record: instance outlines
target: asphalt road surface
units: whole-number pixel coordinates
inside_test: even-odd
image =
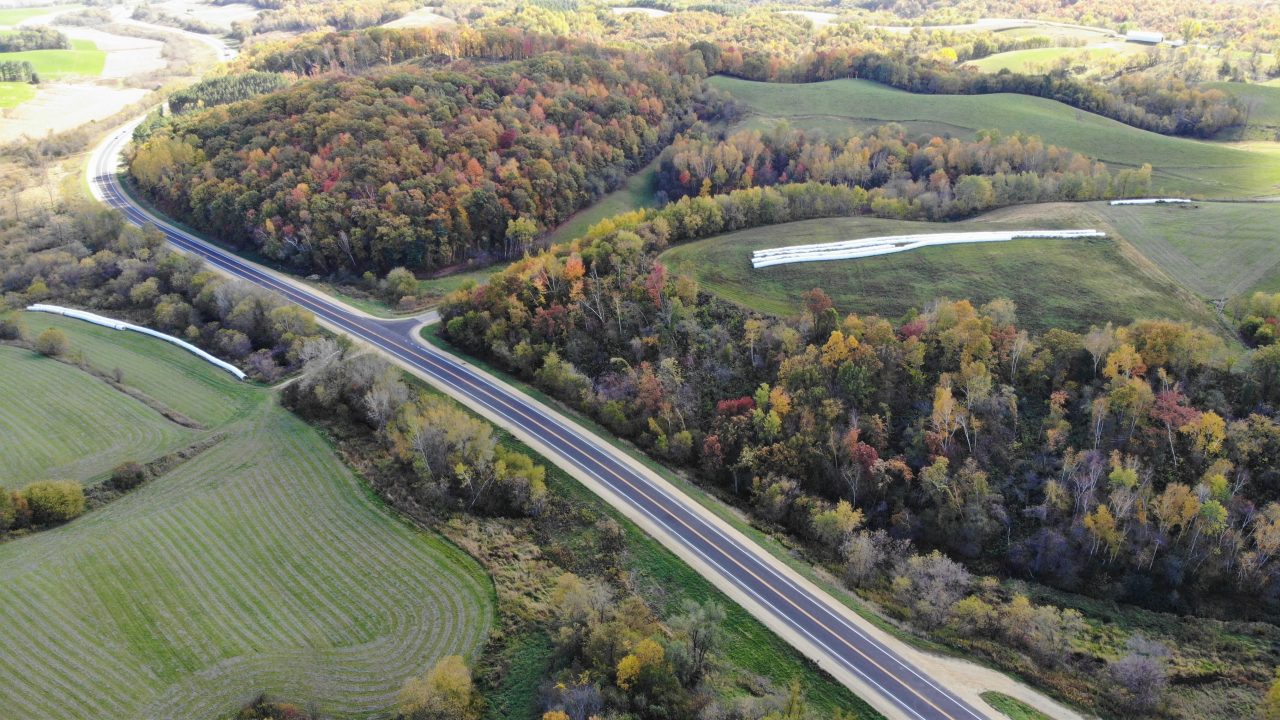
[[[878,698],[865,698],[888,715],[919,720],[969,720],[988,717],[848,620],[832,597],[800,586],[775,567],[776,559],[742,537],[732,538],[704,516],[696,501],[665,484],[660,485],[632,466],[633,461],[614,448],[598,444],[548,412],[535,401],[490,379],[486,374],[421,344],[413,336],[415,320],[381,320],[354,312],[324,296],[285,281],[164,221],[136,204],[121,190],[116,173],[120,151],[129,140],[132,124],[111,137],[90,159],[90,182],[96,195],[138,225],[155,225],[177,249],[201,257],[213,268],[277,293],[352,336],[417,369],[433,383],[451,389],[545,443],[556,463],[577,468],[614,492],[613,503],[623,502],[661,528],[673,541],[703,560],[720,582],[727,581],[760,605],[753,612],[773,615],[760,620],[780,622],[826,654],[821,665],[842,667],[864,683],[859,693],[879,693]]]

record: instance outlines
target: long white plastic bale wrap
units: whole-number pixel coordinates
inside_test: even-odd
[[[989,242],[1003,242],[1019,239],[1064,239],[1105,237],[1105,233],[1094,229],[1075,229],[1071,230],[1029,230],[920,234],[876,237],[828,243],[773,248],[754,251],[752,257],[753,268],[760,268],[783,264],[860,258],[902,252],[925,247],[942,245]]]
[[[1113,206],[1128,205],[1172,204],[1184,204],[1193,203],[1192,199],[1180,198],[1138,198],[1136,199],[1128,199],[1112,200],[1109,204]]]
[[[243,380],[247,375],[232,364],[228,363],[181,339],[144,327],[102,316],[84,311],[47,304],[34,304],[27,307],[28,311],[49,313],[77,319],[117,330],[128,330],[155,337],[178,346]]]

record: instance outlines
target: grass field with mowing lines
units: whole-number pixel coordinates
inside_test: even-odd
[[[48,328],[58,328],[68,335],[72,351],[80,351],[88,364],[98,370],[108,373],[120,368],[123,384],[139,390],[163,404],[206,426],[222,425],[247,411],[259,391],[250,383],[238,381],[230,374],[178,347],[134,332],[118,331],[81,321],[45,313],[23,313],[22,319],[30,336],[34,337]]]
[[[29,83],[5,82],[0,82],[0,108],[7,108],[14,107],[33,98],[36,93],[36,86]]]
[[[1280,291],[1280,245],[1275,241],[1280,225],[1280,203],[1203,203],[1192,206],[1163,205],[1149,206],[1110,206],[1104,203],[1090,203],[1084,207],[1118,232],[1146,256],[1177,281],[1206,298],[1227,298],[1257,290]]]
[[[1070,213],[1051,214],[1025,207],[998,211],[974,220],[943,224],[867,218],[842,218],[808,221],[751,229],[684,244],[667,250],[661,257],[672,273],[695,276],[703,289],[763,313],[788,316],[801,312],[801,293],[817,286],[827,291],[839,312],[874,313],[895,319],[940,297],[966,298],[978,303],[1005,296],[1018,304],[1020,325],[1036,329],[1059,327],[1079,330],[1106,320],[1125,322],[1141,317],[1161,317],[1212,322],[1207,310],[1178,296],[1174,284],[1156,273],[1140,272],[1113,238],[1081,240],[1016,240],[1011,242],[926,248],[891,255],[852,260],[795,264],[753,270],[750,261],[752,250],[896,234],[1007,229],[1085,227]]]
[[[89,482],[128,458],[145,462],[190,442],[196,432],[175,424],[151,408],[81,370],[22,348],[0,346],[0,376],[7,379],[0,383],[0,457],[5,458],[0,474],[0,489],[13,489],[37,480],[64,479]]]
[[[72,49],[53,49],[0,53],[0,61],[29,61],[43,80],[57,79],[72,76],[97,76],[101,74],[105,65],[106,53],[98,49],[93,41],[72,39]]]
[[[1114,169],[1153,164],[1153,190],[1210,197],[1270,196],[1280,192],[1280,145],[1255,143],[1235,145],[1171,137],[1141,130],[1049,100],[1016,94],[969,95],[932,95],[914,94],[864,80],[842,80],[805,84],[761,83],[719,76],[711,78],[708,83],[744,102],[757,116],[756,123],[786,119],[797,127],[816,127],[823,130],[862,129],[887,122],[898,122],[916,132],[935,134],[946,131],[958,137],[971,137],[977,130],[994,129],[1006,133],[1021,132],[1040,136],[1046,143],[1067,147],[1103,161]]]
[[[403,680],[447,653],[475,657],[493,619],[493,585],[476,562],[435,534],[420,532],[392,515],[344,465],[319,433],[279,406],[272,391],[245,386],[229,422],[218,427],[227,439],[164,476],[65,526],[0,544],[0,677],[5,677],[5,712],[17,717],[98,718],[222,717],[263,691],[341,718],[386,715]],[[202,361],[188,355],[191,367],[175,370],[162,355],[166,344],[137,336],[145,346],[125,369],[151,397],[170,399],[171,389],[145,379],[166,374],[200,376]],[[66,384],[60,392],[82,406],[93,399]],[[79,330],[68,331],[73,348],[88,344]]]

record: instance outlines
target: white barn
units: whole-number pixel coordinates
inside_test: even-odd
[[[1150,44],[1159,44],[1163,42],[1165,38],[1163,33],[1151,31],[1128,31],[1125,36],[1126,41]]]

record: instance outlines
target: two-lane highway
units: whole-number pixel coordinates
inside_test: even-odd
[[[782,569],[778,561],[744,536],[711,518],[707,510],[621,453],[530,398],[491,379],[485,374],[417,341],[408,322],[376,319],[359,313],[203,241],[138,206],[121,189],[117,175],[119,156],[131,133],[132,123],[106,141],[90,158],[89,179],[94,195],[138,225],[155,225],[177,249],[202,257],[211,267],[277,293],[311,311],[330,326],[369,344],[528,440],[553,461],[604,489],[601,495],[647,527],[659,540],[683,557],[693,558],[695,567],[783,637],[851,687],[886,716],[916,720],[972,720],[988,717],[885,645],[847,616],[837,601]]]

